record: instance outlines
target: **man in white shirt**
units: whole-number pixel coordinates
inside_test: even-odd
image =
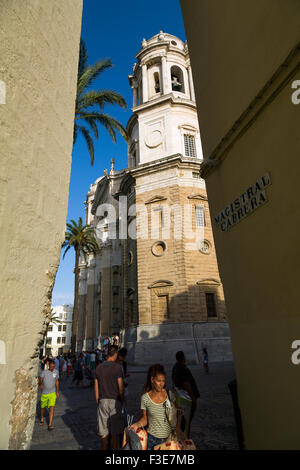
[[[47,405],[49,412],[49,419],[48,430],[51,431],[55,428],[52,425],[54,413],[54,409],[56,401],[59,397],[59,371],[55,369],[55,365],[54,361],[49,361],[49,370],[45,370],[41,373],[39,381],[39,386],[42,391],[41,398],[41,413],[40,426],[44,425],[44,410]]]

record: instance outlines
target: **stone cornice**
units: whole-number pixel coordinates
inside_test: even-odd
[[[157,202],[166,201],[167,199],[166,197],[160,196],[156,196],[152,198],[151,199],[146,201],[145,204],[145,205],[150,204]]]
[[[221,284],[221,283],[218,279],[210,278],[207,278],[200,280],[195,283],[198,285],[203,285],[220,286]]]
[[[149,289],[163,287],[169,287],[174,286],[174,283],[172,281],[164,280],[158,280],[149,285],[148,288]]]
[[[157,49],[158,55],[162,55],[167,52],[173,52],[185,58],[189,55],[187,48],[181,49],[177,47],[172,45],[170,41],[172,40],[162,40],[164,41],[155,42],[146,46],[140,50],[136,56],[135,56],[138,61],[142,62],[147,54],[151,51]]]
[[[209,157],[205,158],[201,166],[200,174],[203,179],[207,178],[211,173],[226,157],[229,151],[233,146],[237,140],[241,138],[249,128],[271,103],[276,97],[288,84],[300,69],[300,43],[298,43],[290,52],[283,63],[277,69],[261,90],[249,104],[248,106],[221,140]]]
[[[182,156],[182,154],[175,154],[173,155],[139,165],[136,167],[129,170],[133,177],[141,176],[145,174],[149,174],[157,171],[158,167],[161,167],[158,169],[163,169],[169,167],[174,167],[190,169],[197,171],[199,171],[201,162],[199,160],[187,158]]]
[[[148,101],[147,102],[133,108],[132,109],[133,113],[138,113],[152,107],[162,103],[171,101],[171,104],[188,106],[193,108],[196,109],[196,103],[186,98],[179,98],[174,96],[172,91],[171,93],[164,95],[161,96],[155,99]],[[128,124],[130,120],[131,119],[129,119]]]
[[[189,199],[202,200],[206,201],[208,200],[206,196],[201,194],[197,194],[188,196],[186,197]]]

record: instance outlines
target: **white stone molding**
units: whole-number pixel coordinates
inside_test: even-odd
[[[142,65],[142,99],[143,103],[146,103],[148,100],[148,75],[147,66],[144,62]]]
[[[190,95],[190,99],[195,102],[195,94],[193,81],[191,65],[190,67],[189,65],[188,70],[189,83]]]

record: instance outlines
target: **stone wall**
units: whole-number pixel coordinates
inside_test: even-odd
[[[121,332],[121,338],[124,345],[128,350],[128,362],[137,365],[150,365],[156,363],[160,363],[167,366],[176,362],[175,356],[177,351],[183,350],[186,356],[188,364],[197,364],[202,363],[202,347],[207,348],[210,362],[232,361],[232,354],[229,328],[227,323],[223,322],[208,323],[208,322],[184,323],[176,323],[149,325],[142,325],[126,329]]]
[[[74,108],[81,22],[82,0],[51,0],[51,2],[10,0],[0,3],[0,80],[6,84],[6,104],[0,104],[1,141],[0,150],[0,218],[1,222],[0,267],[1,314],[0,321],[0,339],[5,350],[5,356],[0,357],[0,417],[0,449],[25,449],[29,447],[34,421],[37,392],[37,371],[39,348],[45,329],[45,320],[50,311],[52,290],[60,256],[60,250],[64,237],[67,209],[72,147]]]

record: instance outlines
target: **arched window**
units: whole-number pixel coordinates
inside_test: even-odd
[[[172,66],[171,69],[171,77],[172,91],[177,91],[183,93],[185,93],[184,80],[183,72],[181,68],[177,66]]]
[[[154,76],[154,87],[155,93],[160,93],[160,86],[159,73],[157,72],[155,72],[153,78]]]

